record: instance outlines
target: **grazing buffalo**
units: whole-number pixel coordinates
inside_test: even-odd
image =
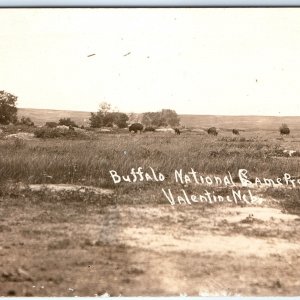
[[[209,135],[212,135],[217,136],[218,134],[217,129],[214,127],[212,127],[207,130],[207,131]]]
[[[289,135],[290,133],[290,129],[287,127],[284,127],[280,128],[280,134],[283,135]]]
[[[233,129],[232,132],[234,135],[239,135],[239,130],[235,129]]]
[[[175,134],[180,135],[181,131],[180,133],[180,130],[177,128],[174,129],[175,133]]]
[[[134,123],[130,125],[129,128],[129,132],[133,132],[132,131],[135,133],[137,133],[139,131],[141,133],[143,129],[143,125],[140,123]]]

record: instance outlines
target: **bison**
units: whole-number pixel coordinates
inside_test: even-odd
[[[140,123],[134,123],[130,125],[129,128],[129,132],[133,132],[132,131],[135,133],[137,133],[139,131],[141,133],[143,129],[143,125]]]
[[[217,129],[214,127],[212,127],[207,130],[207,131],[209,135],[212,135],[217,136],[218,134]]]
[[[180,130],[177,128],[174,129],[175,133],[175,134],[180,135],[181,131],[180,133]]]
[[[239,130],[235,129],[233,129],[232,132],[234,135],[239,135]]]

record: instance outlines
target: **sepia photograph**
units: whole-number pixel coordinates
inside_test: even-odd
[[[49,8],[5,9],[0,10],[0,297],[13,297],[222,296],[300,296],[300,8]]]

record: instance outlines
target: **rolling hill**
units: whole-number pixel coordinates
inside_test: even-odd
[[[222,129],[231,129],[236,128],[242,130],[276,130],[280,127],[282,123],[286,123],[293,130],[300,129],[300,116],[277,117],[273,116],[235,116],[193,115],[180,115],[181,121],[182,124],[188,127],[196,127],[204,129],[213,126]]]
[[[76,124],[81,125],[87,125],[89,124],[90,112],[60,110],[40,109],[22,108],[18,108],[18,118],[25,117],[29,117],[35,124],[36,125],[43,125],[47,122],[58,122],[59,119],[64,118],[71,118]]]

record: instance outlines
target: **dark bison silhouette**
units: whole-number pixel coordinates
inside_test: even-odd
[[[235,129],[233,129],[232,132],[234,135],[239,135],[239,130]]]
[[[289,135],[290,133],[290,129],[287,127],[284,127],[280,128],[280,134],[283,135]]]
[[[137,133],[139,131],[141,133],[143,129],[143,125],[140,123],[134,123],[130,125],[129,128],[129,132],[133,132],[132,131],[135,133]]]
[[[180,130],[177,128],[174,129],[175,133],[175,134],[180,135],[181,131],[180,133]]]
[[[218,134],[217,129],[214,127],[212,127],[207,130],[207,131],[209,135],[212,135],[217,136]]]

